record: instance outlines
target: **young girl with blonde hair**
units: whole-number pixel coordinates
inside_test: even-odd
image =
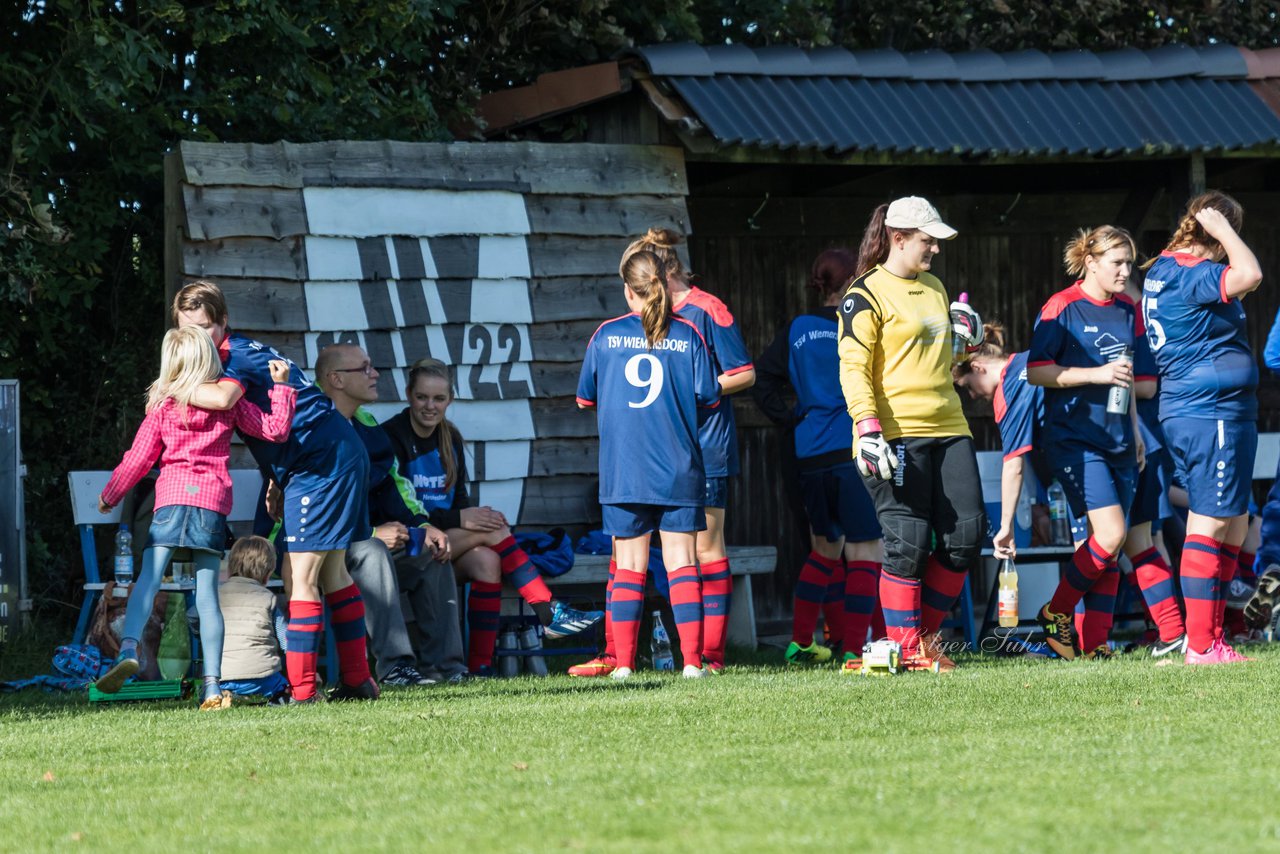
[[[105,515],[123,498],[159,460],[160,470],[155,489],[155,510],[136,583],[129,600],[117,663],[97,681],[98,690],[114,694],[139,668],[137,645],[163,576],[175,549],[191,549],[196,571],[196,605],[200,617],[204,674],[201,709],[215,709],[224,706],[219,681],[223,640],[223,622],[218,603],[218,573],[226,536],[226,515],[232,507],[232,487],[228,466],[231,433],[235,429],[275,443],[287,439],[295,404],[295,390],[286,383],[289,368],[284,361],[272,361],[270,371],[275,384],[270,393],[272,412],[268,415],[244,398],[226,412],[198,408],[192,401],[200,384],[216,381],[222,373],[218,351],[208,332],[196,325],[169,330],[163,338],[160,375],[149,387],[145,417],[131,446],[101,494],[98,507]]]
[[[699,442],[700,408],[717,406],[721,388],[707,344],[695,325],[672,312],[668,264],[655,253],[641,250],[627,255],[622,265],[624,296],[632,313],[601,324],[587,346],[577,393],[579,407],[597,409],[600,441],[600,493],[604,533],[613,537],[616,568],[609,595],[610,626],[617,666],[609,671],[614,678],[626,679],[633,673],[652,531],[659,530],[686,678],[703,676],[703,602],[696,557],[696,533],[706,527],[703,506],[706,486],[702,447]]]

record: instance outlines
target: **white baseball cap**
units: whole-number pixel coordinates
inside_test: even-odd
[[[901,229],[917,229],[936,239],[949,240],[957,236],[957,231],[943,222],[937,210],[924,198],[912,196],[897,199],[889,205],[884,222],[889,227]]]

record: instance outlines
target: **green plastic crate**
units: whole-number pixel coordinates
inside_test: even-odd
[[[108,702],[165,699],[181,699],[185,693],[184,680],[159,680],[155,681],[132,682],[125,685],[116,693],[105,693],[98,690],[94,684],[89,686],[89,702]]]

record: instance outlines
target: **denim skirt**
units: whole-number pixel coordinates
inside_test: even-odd
[[[226,519],[224,515],[207,509],[184,505],[168,505],[155,510],[148,534],[146,547],[188,548],[220,555],[224,553],[226,541]]]

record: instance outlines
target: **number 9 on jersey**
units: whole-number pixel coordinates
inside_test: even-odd
[[[624,376],[628,383],[637,388],[647,390],[643,399],[638,402],[627,401],[630,408],[644,408],[650,406],[660,394],[664,383],[664,374],[661,362],[651,354],[643,353],[632,357],[625,363]],[[647,365],[647,371],[643,369],[641,365]]]

